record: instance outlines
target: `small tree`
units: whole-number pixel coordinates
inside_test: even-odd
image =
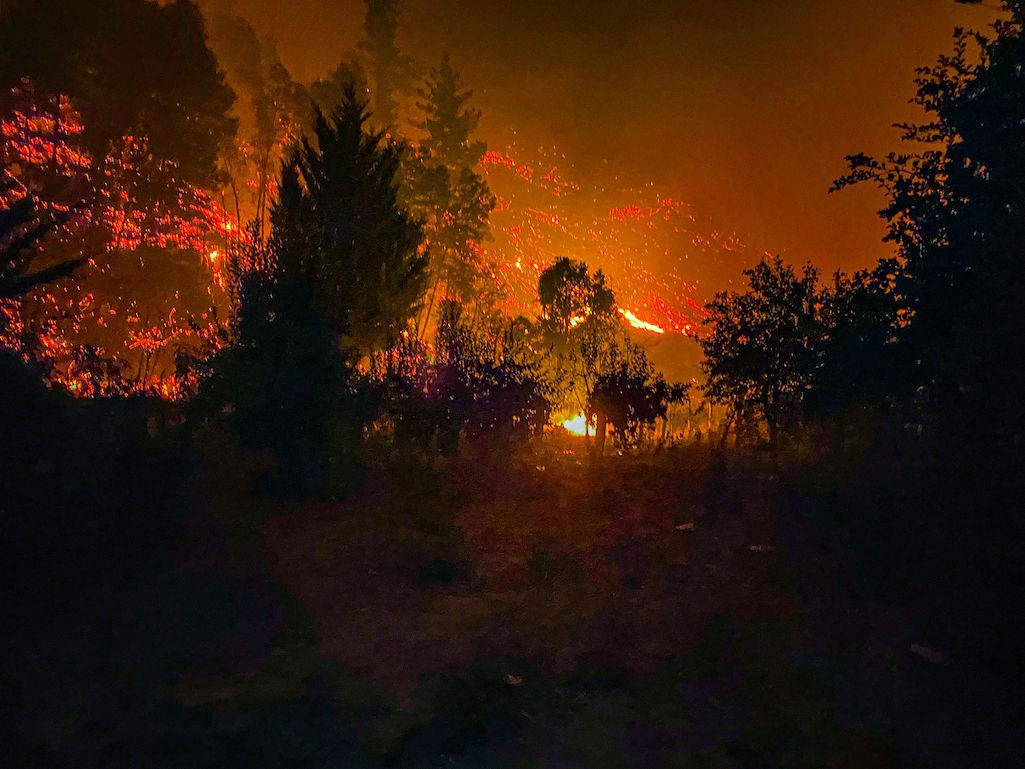
[[[777,256],[771,260],[763,259],[753,268],[745,271],[750,289],[743,293],[721,292],[707,305],[709,334],[699,340],[704,353],[703,369],[707,377],[705,389],[710,401],[729,406],[734,415],[755,415],[767,425],[770,444],[775,446],[781,430],[792,427],[799,418],[801,402],[812,381],[814,368],[813,345],[821,333],[816,271],[810,264],[799,274]]]
[[[584,413],[586,422],[590,423],[590,397],[599,376],[610,369],[614,361],[619,321],[615,308],[615,298],[601,270],[591,274],[586,264],[563,257],[544,271],[539,278],[538,296],[541,307],[539,326],[541,336],[554,353],[552,379],[564,386],[566,397],[575,402]]]
[[[634,442],[644,427],[654,424],[659,419],[665,419],[670,403],[683,401],[687,396],[687,385],[670,385],[651,363],[643,349],[627,340],[621,349],[616,348],[614,355],[615,362],[597,377],[588,402],[588,412],[596,414],[595,451],[600,456],[603,452],[607,424],[611,424],[623,444]]]
[[[837,272],[832,284],[823,288],[819,313],[822,334],[813,340],[814,368],[811,381],[803,401],[802,409],[805,416],[833,425],[858,416],[878,415],[889,407],[895,393],[906,390],[907,384],[897,381],[907,370],[900,364],[898,342],[902,324],[898,303],[892,289],[890,262],[884,262],[874,270],[857,272],[850,276]]]

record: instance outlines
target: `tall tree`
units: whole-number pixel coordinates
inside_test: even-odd
[[[283,168],[279,199],[273,210],[271,244],[277,263],[275,277],[288,281],[301,280],[308,284],[318,310],[332,324],[341,346],[354,358],[391,343],[419,308],[425,285],[427,260],[421,249],[422,231],[397,202],[400,146],[367,129],[366,104],[349,88],[342,103],[330,118],[318,113],[314,125],[315,143],[306,137]]]
[[[358,46],[367,61],[367,69],[372,76],[374,89],[374,122],[386,130],[393,127],[397,120],[397,109],[396,96],[409,90],[415,71],[415,64],[410,57],[401,53],[397,45],[401,0],[364,0],[366,11],[363,34]]]
[[[233,113],[239,124],[238,139],[223,154],[231,197],[224,206],[233,212],[239,228],[252,218],[258,223],[258,235],[262,238],[271,201],[274,177],[287,150],[313,119],[306,90],[293,79],[281,60],[272,40],[259,37],[251,25],[228,5],[212,3],[205,6],[210,45],[224,70],[228,83],[237,95]],[[332,103],[327,109],[333,109],[340,99]]]
[[[423,223],[431,261],[432,287],[421,327],[425,332],[437,296],[455,300],[468,307],[473,306],[478,314],[489,294],[484,288],[489,270],[479,244],[489,236],[489,217],[497,202],[478,169],[487,144],[472,137],[480,121],[480,112],[467,106],[473,92],[460,88],[459,78],[446,52],[439,68],[433,70],[419,93],[421,100],[417,105],[425,117],[417,126],[427,134],[405,160],[405,192],[409,208]]]
[[[452,66],[449,54],[445,52],[439,67],[431,71],[423,86],[416,91],[421,100],[416,104],[423,114],[423,120],[416,125],[428,134],[419,144],[420,152],[430,160],[449,169],[472,169],[478,166],[487,148],[486,143],[472,138],[479,125],[481,112],[467,106],[474,93],[460,86],[460,75]]]
[[[888,199],[882,214],[888,223],[888,239],[896,243],[899,255],[893,267],[894,293],[903,322],[899,337],[900,359],[906,363],[900,395],[906,403],[927,407],[920,415],[939,430],[1017,443],[1025,434],[1025,410],[1018,392],[1025,373],[1025,335],[1020,334],[1020,315],[1025,297],[1025,141],[1025,1],[1004,0],[1005,17],[990,36],[958,31],[953,52],[919,71],[914,102],[928,114],[925,122],[901,126],[910,149],[878,159],[860,154],[849,158],[850,173],[837,182],[839,187],[862,182],[877,183]]]

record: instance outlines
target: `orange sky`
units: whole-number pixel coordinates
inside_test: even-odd
[[[859,151],[881,152],[897,143],[891,123],[912,116],[909,106],[914,66],[928,63],[948,47],[952,28],[958,24],[982,28],[994,18],[994,9],[958,5],[952,0],[703,0],[649,0],[645,3],[542,0],[469,3],[457,0],[406,0],[401,45],[427,65],[449,50],[484,112],[483,134],[496,148],[515,138],[521,146],[554,145],[572,161],[572,174],[587,184],[638,186],[650,181],[667,194],[685,198],[757,249],[777,250],[795,261],[812,260],[826,270],[866,266],[885,253],[882,224],[874,215],[881,199],[868,189],[827,196],[830,181],[843,171],[843,155]],[[303,80],[327,71],[354,45],[362,20],[361,0],[235,0],[235,7],[262,32],[274,35],[286,64]]]

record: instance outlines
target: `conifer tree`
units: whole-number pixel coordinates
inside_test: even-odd
[[[350,88],[333,116],[316,115],[313,140],[305,138],[283,167],[278,200],[271,214],[270,252],[264,268],[242,278],[234,345],[214,359],[201,401],[214,405],[248,446],[271,449],[280,460],[285,491],[305,491],[324,482],[328,467],[339,468],[337,458],[353,454],[369,412],[350,388],[352,367],[362,355],[392,343],[416,311],[423,292],[426,260],[419,252],[421,230],[396,203],[399,148],[366,128],[366,106]]]
[[[397,118],[396,94],[407,92],[414,77],[415,65],[410,57],[401,53],[396,44],[401,6],[400,0],[364,0],[366,8],[363,37],[358,45],[366,60],[366,68],[371,74],[374,85],[374,119],[376,124],[387,130],[395,125]]]
[[[407,157],[406,180],[409,209],[423,221],[431,260],[432,286],[422,326],[426,329],[434,303],[438,296],[481,310],[483,279],[488,271],[478,244],[489,236],[488,219],[496,204],[495,197],[477,169],[486,150],[485,142],[472,138],[480,120],[480,112],[467,106],[473,92],[460,88],[458,73],[454,70],[446,52],[439,68],[434,69],[418,93],[421,99],[418,105],[424,116],[418,126],[427,134]]]
[[[349,88],[342,103],[330,118],[318,112],[314,126],[315,143],[306,137],[283,168],[279,199],[273,210],[271,246],[276,259],[275,278],[308,283],[319,312],[330,322],[342,347],[355,358],[390,343],[418,310],[425,284],[426,256],[420,253],[422,230],[402,209],[397,201],[400,147],[385,140],[381,133],[368,131],[366,104]]]

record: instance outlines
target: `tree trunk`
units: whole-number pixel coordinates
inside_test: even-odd
[[[603,454],[606,436],[606,428],[607,422],[606,417],[603,413],[599,411],[596,418],[595,437],[595,455],[600,458]]]

